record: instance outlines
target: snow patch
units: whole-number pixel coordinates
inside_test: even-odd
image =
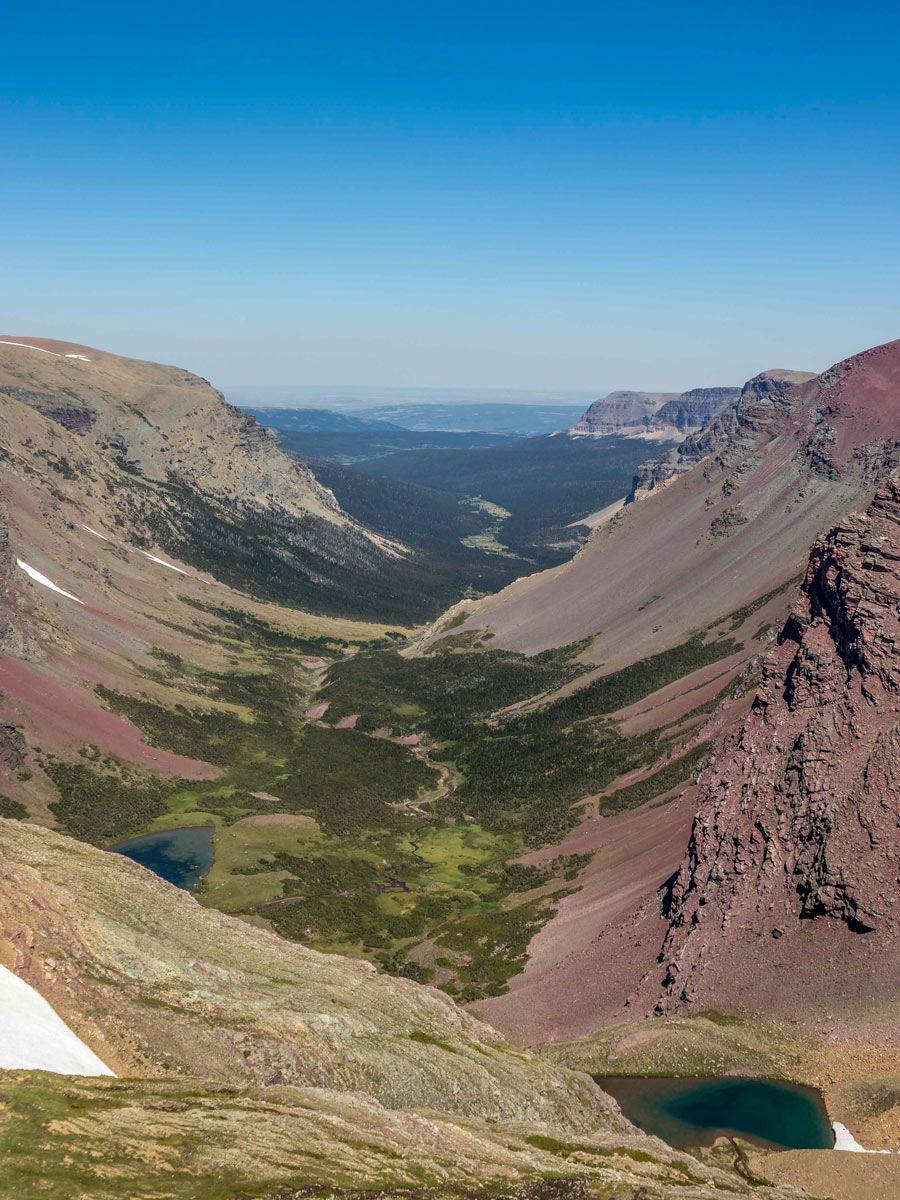
[[[855,1138],[847,1127],[838,1121],[833,1121],[832,1126],[835,1137],[834,1150],[862,1153],[887,1154],[894,1153],[889,1150],[870,1150],[863,1147]]]
[[[20,559],[16,559],[17,566],[26,572],[34,581],[63,596],[79,604],[84,605],[84,602],[77,597],[59,587],[47,577]]]
[[[111,540],[101,533],[90,527],[84,524],[80,526],[88,532],[104,541],[108,542]]]
[[[177,567],[146,551],[140,551],[140,553],[156,563],[185,576],[189,573]]]
[[[68,359],[73,359],[85,362],[90,362],[91,358],[79,353],[68,353],[61,355],[57,352],[53,352],[46,349],[29,344],[5,339],[0,339],[0,344],[6,344],[24,348],[27,348],[56,357],[64,357]]]
[[[30,349],[53,356],[62,356],[55,352],[50,351],[43,348],[24,343],[2,339],[0,339],[0,344],[6,344]]]
[[[41,995],[26,982],[0,965],[0,1011],[4,1015],[0,1025],[0,1068],[14,1070],[42,1070],[63,1074],[99,1076],[115,1076],[102,1061],[66,1024]]]

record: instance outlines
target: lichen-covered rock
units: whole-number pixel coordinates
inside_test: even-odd
[[[195,904],[193,898],[125,859],[20,822],[0,820],[0,958],[41,992],[79,1035],[119,1073],[119,1079],[80,1078],[0,1069],[0,1198],[62,1200],[226,1200],[250,1195],[285,1199],[317,1188],[342,1189],[349,1195],[404,1189],[403,1195],[448,1200],[480,1190],[533,1200],[541,1193],[527,1189],[541,1180],[572,1180],[574,1190],[556,1190],[553,1200],[639,1196],[659,1200],[673,1193],[702,1200],[739,1194],[773,1198],[783,1193],[751,1189],[733,1172],[694,1161],[636,1130],[588,1076],[504,1045],[498,1034],[434,989],[377,974],[369,964],[320,954]]]
[[[364,1091],[389,1108],[423,1107],[499,1121],[539,1121],[570,1131],[626,1127],[615,1105],[587,1076],[557,1068],[532,1055],[507,1048],[497,1034],[436,989],[378,974],[368,962],[317,953],[236,919],[202,908],[192,897],[126,859],[24,823],[0,820],[0,959],[41,993],[89,1046],[119,1075],[191,1075],[237,1084],[310,1086]]]
[[[245,1200],[249,1195],[276,1200],[304,1200],[323,1193],[339,1200],[387,1194],[413,1200],[455,1200],[476,1195],[523,1200],[663,1200],[676,1194],[686,1200],[710,1200],[738,1195],[774,1199],[792,1194],[789,1190],[749,1189],[736,1173],[713,1164],[705,1165],[637,1132],[614,1134],[602,1131],[563,1140],[557,1131],[538,1125],[492,1125],[478,1120],[456,1121],[440,1113],[388,1110],[364,1094],[294,1087],[243,1088],[199,1081],[127,1080],[101,1084],[38,1074],[1,1074],[0,1140],[5,1151],[0,1183],[0,1196],[24,1200],[39,1196],[69,1200],[130,1200],[163,1196],[171,1200]]]

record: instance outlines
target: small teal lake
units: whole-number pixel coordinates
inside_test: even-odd
[[[691,1078],[595,1076],[596,1083],[617,1100],[625,1116],[645,1132],[658,1136],[671,1146],[682,1149],[692,1145],[710,1145],[718,1136],[737,1136],[770,1148],[787,1149],[831,1149],[835,1140],[822,1098],[815,1089],[787,1083],[745,1078]]]
[[[124,855],[155,873],[167,881],[184,890],[192,891],[212,867],[214,859],[213,837],[215,828],[209,826],[197,826],[177,829],[135,837],[109,847],[110,851]]]

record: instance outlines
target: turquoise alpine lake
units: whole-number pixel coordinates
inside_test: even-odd
[[[129,839],[109,847],[110,851],[126,856],[179,888],[192,891],[212,867],[214,859],[213,826],[194,826],[163,831]]]
[[[769,1148],[786,1149],[832,1149],[834,1136],[821,1095],[814,1089],[794,1084],[750,1078],[694,1078],[594,1076],[599,1086],[617,1100],[625,1116],[641,1129],[680,1149],[712,1144],[718,1136],[738,1137]]]

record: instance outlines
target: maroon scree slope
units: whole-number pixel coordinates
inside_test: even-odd
[[[713,738],[711,760],[694,789],[664,810],[652,807],[605,821],[590,816],[563,849],[600,850],[579,894],[567,899],[530,946],[531,962],[507,995],[481,1003],[490,1020],[521,1040],[539,1037],[539,1022],[559,1042],[643,1013],[737,1007],[816,1022],[830,997],[866,1015],[892,1000],[900,984],[896,896],[900,871],[900,668],[893,657],[900,646],[900,536],[897,495],[900,459],[900,341],[859,354],[804,382],[771,372],[747,384],[728,443],[597,534],[573,564],[514,586],[474,611],[467,625],[493,628],[500,644],[541,644],[601,630],[591,653],[609,669],[680,640],[808,566],[802,592],[788,620],[790,589],[753,617],[742,634],[749,658],[760,638],[745,632],[764,619],[785,631],[766,657],[758,697],[720,705],[700,735]],[[548,617],[556,607],[558,633],[553,639]]]
[[[889,464],[900,429],[900,413],[887,401],[896,385],[898,349],[892,345],[863,353],[816,377],[783,371],[765,372],[746,383],[736,411],[728,414],[729,436],[695,467],[600,527],[571,563],[518,580],[496,596],[458,606],[466,618],[456,631],[489,629],[496,645],[531,653],[588,637],[595,638],[589,657],[612,670],[676,644],[757,596],[802,573],[812,542],[853,506],[868,501]]]

